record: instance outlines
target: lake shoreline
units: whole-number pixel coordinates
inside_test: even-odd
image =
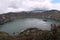
[[[60,39],[56,37],[58,37],[59,36],[60,37],[59,35],[60,34],[59,30],[60,32],[60,26],[58,26],[55,30],[55,28],[50,31],[46,30],[42,30],[38,28],[29,28],[19,33],[12,32],[14,33],[11,35],[6,32],[0,32],[0,39],[3,40],[11,40],[9,39],[14,40],[28,40],[26,39],[30,40],[34,40],[32,39],[37,40],[43,40],[41,39],[45,40],[49,39],[47,40],[53,40]],[[56,32],[56,30],[57,30],[57,31]],[[48,37],[47,38],[47,36],[48,36]]]
[[[7,22],[14,21],[14,20],[20,18],[18,19],[23,18],[30,18],[28,17],[35,18],[44,18],[42,19],[46,18],[50,18],[56,20],[60,20],[60,11],[56,10],[48,10],[50,11],[38,12],[30,12],[32,11],[27,12],[29,11],[25,12],[26,11],[18,12],[10,12],[2,14],[0,14],[0,23],[1,25]]]

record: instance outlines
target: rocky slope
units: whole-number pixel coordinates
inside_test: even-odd
[[[13,35],[10,35],[8,33],[5,32],[0,32],[0,40],[60,40],[60,26],[57,27],[55,25],[54,28],[51,31],[48,31],[48,30],[42,30],[37,28],[29,28],[23,31],[24,31],[17,34],[16,33],[13,33]],[[55,27],[56,27],[56,28]]]
[[[17,18],[25,18],[29,17],[40,18],[48,18],[59,19],[60,21],[60,11],[56,10],[50,10],[48,11],[40,12],[36,12],[32,11],[26,12],[22,11],[24,12],[12,12],[1,14],[0,15],[0,24],[2,24],[6,22],[11,21]]]

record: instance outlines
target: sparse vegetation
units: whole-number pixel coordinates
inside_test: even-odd
[[[25,30],[24,31],[17,34],[17,35],[14,33],[11,35],[6,32],[0,32],[0,40],[60,40],[60,25],[56,27],[55,23],[53,27],[51,24],[51,31],[38,29],[39,28],[29,28]],[[15,19],[18,18],[24,18],[29,17],[42,18],[51,18],[55,20],[56,19],[60,19],[60,11],[52,10],[44,12],[41,13],[41,12],[34,13],[36,12],[18,12],[12,13],[12,12],[5,14],[0,14],[0,25]],[[45,21],[46,21],[46,20],[45,19]]]
[[[8,22],[17,18],[28,18],[26,17],[31,18],[29,17],[36,18],[51,18],[49,19],[60,21],[60,11],[54,10],[48,10],[50,11],[38,12],[32,12],[34,11],[30,12],[32,11],[28,12],[23,12],[25,11],[21,12],[12,12],[1,14],[0,15],[0,24],[4,24],[4,23]]]
[[[17,35],[14,33],[12,35],[9,35],[8,33],[5,32],[0,32],[0,40],[60,40],[60,26],[56,27],[56,29],[55,29],[55,26],[54,29],[50,31],[47,30],[42,30],[37,28],[29,28],[23,31],[23,32],[18,33]],[[56,31],[57,30],[57,31]]]

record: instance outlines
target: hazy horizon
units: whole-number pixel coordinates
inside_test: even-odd
[[[24,11],[28,11],[32,10],[37,9],[50,10],[55,9],[56,10],[60,10],[60,0],[0,0],[0,14],[7,12],[11,12]]]

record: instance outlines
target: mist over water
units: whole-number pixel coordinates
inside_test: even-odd
[[[33,27],[39,28],[43,30],[50,30],[51,25],[50,27],[50,25],[56,23],[56,22],[51,20],[45,21],[42,20],[44,19],[34,18],[25,18],[23,19],[18,19],[11,22],[5,23],[4,25],[0,25],[0,31],[4,31],[10,33],[10,34],[14,32],[19,32],[23,31],[28,28],[32,28],[30,27],[34,28]]]

